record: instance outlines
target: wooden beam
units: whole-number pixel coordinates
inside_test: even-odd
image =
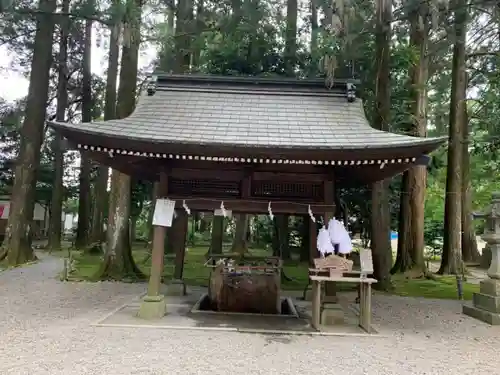
[[[296,182],[322,182],[325,178],[325,173],[320,173],[320,171],[317,173],[293,173],[287,172],[276,171],[272,172],[254,172],[252,176],[253,180],[277,181]]]
[[[178,178],[213,178],[221,180],[230,180],[241,181],[244,175],[243,169],[252,167],[252,179],[256,181],[270,179],[291,182],[301,182],[306,181],[317,182],[327,179],[330,174],[335,173],[335,180],[340,187],[355,186],[368,184],[400,174],[415,164],[410,163],[404,164],[387,164],[381,170],[380,165],[356,165],[340,166],[273,164],[249,164],[218,162],[194,160],[177,160],[149,158],[127,155],[115,155],[111,158],[107,153],[86,151],[89,158],[103,165],[108,166],[126,174],[151,181],[157,181],[159,177],[159,172],[167,168],[175,169]]]
[[[173,244],[175,253],[174,280],[182,280],[183,276],[184,263],[185,255],[186,243],[188,228],[188,216],[185,210],[182,208],[177,211],[177,217],[174,219],[171,232],[174,237]]]
[[[169,196],[170,199],[176,200],[176,208],[182,208],[182,203],[183,199],[191,210],[202,211],[213,211],[220,208],[222,200],[226,209],[238,213],[263,214],[268,214],[268,204],[271,201],[273,214],[308,214],[308,203],[289,202],[266,200],[262,200],[224,199],[207,199],[183,197]],[[311,204],[310,206],[312,211],[318,213],[324,212],[327,209],[331,209],[331,205],[319,204]]]
[[[168,161],[173,168],[188,169],[207,169],[220,171],[223,170],[240,170],[243,168],[251,167],[253,173],[260,172],[271,172],[288,173],[294,175],[300,173],[323,174],[334,168],[333,166],[296,164],[253,164],[230,162],[219,162],[195,160],[179,160],[176,159]]]
[[[153,242],[152,249],[150,278],[149,279],[147,295],[151,297],[158,296],[160,295],[161,278],[163,270],[164,250],[165,237],[167,228],[162,226],[154,226]],[[158,193],[158,197],[165,197],[168,193],[168,177],[166,173],[162,171],[160,178]]]
[[[248,167],[244,169],[244,174],[241,185],[241,198],[245,200],[247,200],[251,198],[252,194],[252,170]]]
[[[318,257],[317,244],[317,232],[318,234],[317,226],[316,222],[312,222],[312,221],[308,214],[305,219],[311,221],[309,227],[309,265],[313,267],[314,261],[314,259]]]
[[[182,168],[175,167],[170,170],[170,175],[172,178],[190,180],[196,179],[197,180],[208,180],[231,181],[241,181],[244,177],[244,172],[243,168],[236,170],[225,170],[222,174],[220,169],[216,170],[206,169]]]
[[[322,212],[325,226],[328,226],[329,221],[334,217],[335,211],[335,201],[334,180],[332,174],[328,179],[324,181],[324,197],[325,203],[331,206]],[[337,303],[337,292],[336,283],[331,281],[325,283],[325,302]]]

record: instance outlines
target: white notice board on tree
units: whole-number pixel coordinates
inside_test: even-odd
[[[175,205],[175,201],[167,199],[157,199],[156,202],[154,211],[153,220],[152,224],[156,226],[171,227],[174,213]]]

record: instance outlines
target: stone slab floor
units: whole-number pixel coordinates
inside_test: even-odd
[[[456,301],[436,301],[378,295],[374,296],[374,321],[381,335],[374,337],[337,337],[281,336],[222,332],[182,331],[168,329],[97,327],[91,325],[113,310],[131,301],[144,291],[145,285],[113,283],[61,283],[54,276],[63,268],[61,259],[45,258],[37,265],[0,272],[0,374],[73,375],[205,374],[222,375],[276,374],[375,375],[461,374],[488,375],[499,373],[500,363],[500,328],[485,325],[461,314],[461,305]]]

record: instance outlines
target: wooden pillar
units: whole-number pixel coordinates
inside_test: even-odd
[[[160,293],[162,273],[163,274],[164,246],[167,227],[159,226],[154,226],[153,233],[153,238],[150,275],[146,296],[142,300],[138,314],[138,317],[146,319],[161,319],[166,313],[166,306],[165,297]],[[160,172],[160,178],[158,196],[160,198],[166,197],[168,193],[168,176],[166,172]]]
[[[318,231],[316,223],[312,222],[311,218],[307,215],[306,220],[311,220],[309,227],[309,263],[312,268],[314,264],[313,260],[319,256],[317,249],[317,235]]]
[[[184,209],[176,210],[177,216],[174,222],[172,229],[172,235],[174,239],[175,260],[174,279],[180,281],[183,277],[183,272],[185,255],[187,234],[188,228],[188,215]]]
[[[323,219],[326,227],[330,220],[334,217],[335,211],[335,195],[333,177],[331,177],[324,182],[324,200],[325,204],[331,208],[323,213]],[[336,292],[337,292],[336,283],[332,282],[325,282],[325,302],[337,303],[337,299]]]

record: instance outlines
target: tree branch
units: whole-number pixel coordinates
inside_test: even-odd
[[[468,54],[467,53],[467,58],[480,57],[484,57],[489,56],[493,57],[496,56],[500,56],[500,51],[490,51],[486,52],[476,52]]]
[[[39,14],[56,16],[57,17],[65,17],[81,19],[94,21],[109,26],[113,25],[110,19],[102,19],[94,15],[89,15],[77,14],[70,12],[50,12],[42,10],[37,9],[23,8],[18,8],[11,10],[15,13],[22,14],[35,15]]]
[[[0,47],[6,44],[10,44],[11,43],[15,40],[19,38],[27,36],[30,34],[34,33],[37,30],[29,30],[25,32],[14,36],[5,40],[4,40],[0,43]]]

